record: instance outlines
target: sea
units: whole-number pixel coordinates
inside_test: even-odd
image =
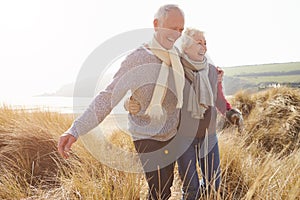
[[[13,109],[21,109],[30,111],[41,110],[49,111],[54,112],[74,114],[79,114],[83,112],[89,105],[93,99],[86,97],[71,97],[51,96],[33,96],[29,97],[12,97],[0,98],[0,106],[5,106],[9,107]],[[113,111],[113,113],[118,114],[126,114],[123,105],[124,101],[122,100],[116,107]]]
[[[92,101],[92,98],[80,97],[71,97],[49,96],[34,96],[30,97],[24,97],[4,98],[0,98],[0,107],[6,106],[12,109],[19,110],[25,110],[29,112],[40,111],[45,111],[56,112],[64,114],[72,114],[76,117],[83,113]],[[124,108],[124,98],[111,112],[100,125],[99,125],[104,132],[110,133],[116,130],[121,130],[126,133],[128,129],[128,124],[127,113]]]

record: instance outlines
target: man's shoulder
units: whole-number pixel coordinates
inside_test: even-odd
[[[129,55],[127,55],[124,61],[126,62],[133,63],[139,63],[137,64],[143,63],[154,62],[159,61],[155,55],[149,50],[144,47],[145,46],[140,46],[132,51]]]
[[[151,56],[151,53],[148,51],[147,50],[144,46],[139,46],[139,47],[133,50],[126,58],[128,59],[132,59],[136,57],[140,57],[141,55],[146,56]]]

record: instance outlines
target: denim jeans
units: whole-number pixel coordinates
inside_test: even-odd
[[[183,182],[182,193],[183,191],[183,199],[198,199],[201,194],[201,188],[209,192],[212,188],[218,190],[220,183],[220,160],[219,153],[218,142],[216,134],[207,134],[205,138],[194,138],[192,142],[188,148],[178,160],[177,160],[180,177]],[[200,184],[199,177],[197,171],[197,160],[200,166],[202,175],[202,185]],[[183,136],[181,140],[183,145],[192,138],[184,138]]]

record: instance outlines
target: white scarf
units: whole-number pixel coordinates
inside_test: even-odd
[[[162,61],[161,68],[159,74],[153,93],[151,101],[148,107],[144,113],[148,115],[153,119],[159,119],[163,116],[162,103],[164,99],[168,87],[168,83],[169,70],[172,70],[175,82],[176,93],[177,97],[177,103],[176,108],[181,108],[183,103],[183,90],[185,82],[184,71],[181,63],[180,58],[174,46],[169,50],[162,47],[154,37],[148,44],[148,48]]]

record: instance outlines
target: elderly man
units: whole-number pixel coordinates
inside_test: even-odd
[[[168,158],[169,155],[167,151],[157,156],[151,153],[161,149],[168,145],[177,132],[177,128],[179,121],[179,112],[183,102],[184,72],[177,51],[173,45],[180,36],[184,28],[184,15],[181,9],[175,5],[165,5],[160,7],[155,16],[153,22],[155,33],[151,41],[132,52],[122,63],[111,84],[103,91],[98,94],[85,112],[75,120],[70,128],[60,137],[58,145],[58,151],[64,158],[68,158],[68,152],[73,144],[79,136],[88,132],[102,122],[106,116],[110,113],[113,108],[125,95],[128,90],[130,90],[133,98],[141,104],[141,112],[137,115],[128,114],[129,120],[129,131],[131,132],[135,147],[140,156],[149,187],[149,199],[168,199],[171,195],[171,189],[174,173],[174,165],[176,158]],[[170,160],[166,164],[165,160]]]

